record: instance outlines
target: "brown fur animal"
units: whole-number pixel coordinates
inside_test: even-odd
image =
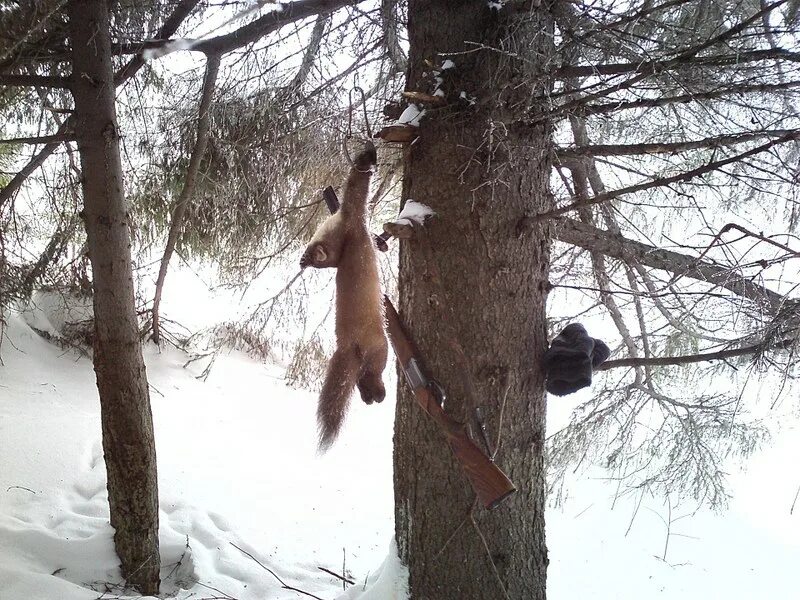
[[[355,159],[346,182],[342,206],[321,225],[306,249],[300,262],[301,267],[313,266],[317,268],[336,267],[336,350],[329,362],[318,405],[319,447],[321,451],[327,450],[335,440],[342,425],[353,389],[357,385],[364,403],[381,402],[386,394],[381,376],[387,361],[387,342],[376,252],[372,235],[367,228],[366,207],[372,166],[376,164],[377,156],[373,145],[369,143]]]

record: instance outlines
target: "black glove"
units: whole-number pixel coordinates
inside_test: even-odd
[[[550,347],[545,353],[542,360],[542,366],[546,376],[546,388],[548,392],[560,396],[570,394],[590,385],[593,370],[607,359],[610,355],[610,350],[606,344],[598,339],[591,338],[584,327],[576,322],[564,328],[552,342]]]

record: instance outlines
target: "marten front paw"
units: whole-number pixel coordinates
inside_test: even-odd
[[[309,245],[302,256],[300,262],[301,268],[305,268],[310,266],[316,268],[335,267],[335,258],[328,251],[323,243],[318,242]]]
[[[377,153],[374,144],[369,140],[365,145],[364,149],[355,157],[353,163],[356,168],[361,171],[366,171],[371,170],[371,167],[377,164]]]

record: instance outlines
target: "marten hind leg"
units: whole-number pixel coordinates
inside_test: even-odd
[[[372,347],[362,351],[362,362],[357,385],[362,399],[366,404],[370,404],[374,402],[382,402],[385,396],[385,388],[382,378],[382,374],[386,366],[388,349],[386,343]]]

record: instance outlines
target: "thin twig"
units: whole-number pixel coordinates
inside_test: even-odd
[[[324,567],[318,566],[317,568],[322,571],[340,580],[344,583],[349,583],[347,584],[355,585],[356,582],[350,579],[343,575],[338,574],[331,570]]]
[[[475,519],[473,513],[470,513],[469,517],[471,522],[483,545],[486,552],[486,555],[496,579],[498,585],[502,591],[506,600],[511,600],[492,556],[492,554],[487,541],[483,533]]]
[[[229,542],[232,546],[250,558],[275,578],[281,585],[283,590],[284,589],[297,592],[318,600],[323,600],[323,599],[315,595],[300,589],[290,586],[284,582],[285,581],[271,569],[258,560],[255,556],[238,546],[233,542]]]
[[[477,505],[478,501],[476,496],[468,512],[455,529],[451,533],[445,541],[445,542],[438,552],[433,556],[433,561],[436,561],[442,554],[464,525],[471,517]]]
[[[508,383],[501,402],[500,410],[498,420],[498,425],[496,439],[496,446],[494,451],[491,455],[492,462],[494,462],[499,451],[502,443],[503,424],[505,409],[510,388],[510,383]]]
[[[7,488],[7,492],[11,490],[12,489],[19,489],[27,491],[33,494],[37,493],[33,490],[24,486],[12,485]]]
[[[204,584],[198,581],[195,584],[200,586],[211,590],[220,594],[225,598],[231,600],[236,600],[234,597],[226,593],[225,592],[214,587],[206,584]]]

